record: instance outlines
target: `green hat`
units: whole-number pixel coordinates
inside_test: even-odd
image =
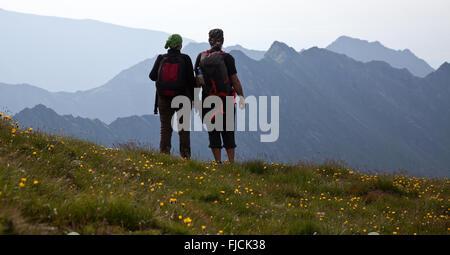
[[[181,45],[182,45],[182,37],[178,34],[173,34],[171,35],[170,35],[166,42],[165,46],[163,47],[166,49],[170,47],[171,48],[175,48]]]

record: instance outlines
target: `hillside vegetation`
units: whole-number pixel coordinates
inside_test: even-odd
[[[449,210],[450,200],[449,180],[417,178],[398,175],[375,175],[361,173],[337,163],[327,162],[322,164],[304,163],[293,165],[254,161],[231,164],[221,164],[184,160],[127,145],[116,148],[108,148],[72,138],[47,135],[31,130],[23,130],[7,116],[1,114],[0,119],[0,234],[66,234],[73,231],[83,234],[348,234],[367,234],[374,231],[383,234],[450,234]]]

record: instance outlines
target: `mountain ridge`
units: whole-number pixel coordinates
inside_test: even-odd
[[[365,62],[376,60],[384,61],[390,64],[391,66],[399,68],[406,68],[413,74],[419,77],[424,77],[435,70],[427,63],[422,59],[417,57],[415,54],[408,49],[400,50],[394,50],[386,47],[378,41],[372,42],[347,36],[341,36],[325,48],[332,51],[345,54],[357,60]]]

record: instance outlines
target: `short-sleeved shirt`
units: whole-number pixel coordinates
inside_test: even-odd
[[[226,67],[227,67],[228,75],[230,77],[235,74],[237,73],[237,69],[236,69],[234,57],[228,53],[225,53],[225,55],[224,59]],[[199,53],[196,59],[195,65],[194,69],[197,74],[197,68],[198,66],[199,68],[201,55],[204,52],[200,53]],[[216,51],[213,49],[211,49],[207,51],[210,52]]]

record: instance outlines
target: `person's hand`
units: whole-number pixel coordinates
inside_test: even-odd
[[[245,109],[245,100],[243,96],[239,96],[239,107],[241,110]]]
[[[195,79],[196,85],[197,87],[201,87],[201,85],[198,77],[196,75]]]
[[[200,82],[202,81],[196,76],[195,79],[196,79],[196,83],[197,87],[204,87],[205,86],[204,82]]]

